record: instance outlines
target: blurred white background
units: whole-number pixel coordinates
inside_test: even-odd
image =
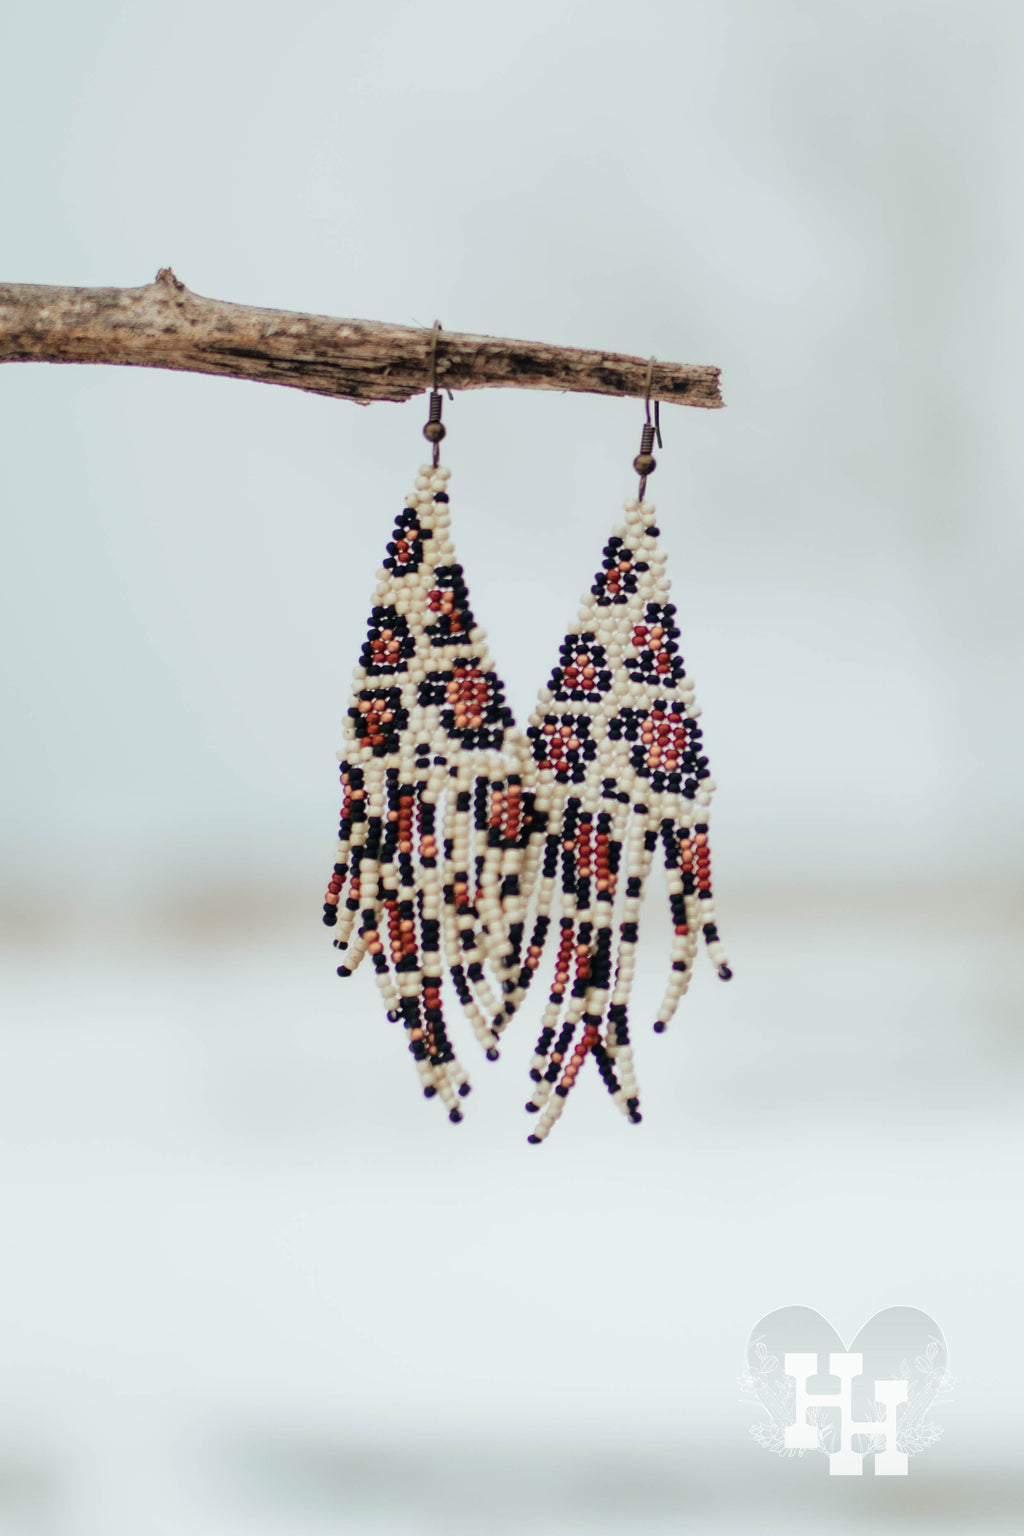
[[[410,1059],[383,1018],[368,975],[341,984],[319,910],[337,817],[335,753],[376,564],[422,454],[423,401],[367,409],[265,386],[142,370],[13,365],[0,370],[4,520],[3,984],[0,1527],[1,1536],[291,1536],[779,1530],[972,1531],[1016,1527],[1024,1489],[1014,1315],[1020,1307],[1023,1042],[1018,934],[1024,904],[1020,652],[1024,21],[1010,0],[769,0],[392,4],[55,2],[8,9],[0,21],[3,280],[138,286],[168,263],[193,290],[227,300],[720,364],[727,411],[664,410],[665,446],[653,484],[717,781],[714,851],[722,927],[737,973],[728,989],[701,973],[668,1038],[638,1030],[645,1125],[630,1129],[588,1075],[546,1147],[526,1147],[525,1088],[537,1006],[521,1017],[499,1067],[475,1064],[476,1091],[458,1131],[420,1099]],[[525,717],[633,476],[641,409],[636,402],[491,390],[446,406],[458,548],[517,713]],[[941,1442],[900,1480],[829,1480],[823,1457],[783,1462],[754,1445],[738,1385],[748,1330],[775,1306],[814,1305],[848,1338],[881,1306],[916,1305],[944,1327],[957,1386]],[[637,1025],[660,994],[667,938],[653,881]]]

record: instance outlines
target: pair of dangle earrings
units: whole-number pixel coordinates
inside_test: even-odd
[[[335,859],[322,910],[346,977],[369,955],[390,1022],[401,1025],[426,1098],[438,1098],[456,1123],[471,1085],[450,1038],[446,1009],[454,995],[489,1060],[498,1059],[501,1037],[530,989],[549,944],[555,949],[553,975],[530,1068],[531,1143],[547,1138],[589,1056],[619,1109],[634,1123],[642,1118],[632,1055],[629,1012],[644,888],[660,848],[665,869],[672,930],[670,972],[653,1030],[663,1033],[687,989],[701,939],[720,978],[732,976],[715,924],[708,823],[713,788],[692,683],[685,668],[654,507],[644,497],[660,432],[657,403],[651,420],[650,373],[640,451],[634,462],[640,487],[604,546],[599,567],[523,733],[517,728],[472,605],[451,537],[450,469],[440,464],[442,397],[434,382],[424,434],[433,448],[397,518],[377,580],[339,753],[342,803]]]

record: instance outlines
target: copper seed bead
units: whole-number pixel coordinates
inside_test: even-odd
[[[428,421],[423,430],[423,435],[428,441],[435,442],[440,442],[446,435],[446,427],[443,423],[438,421],[434,422]]]
[[[656,460],[650,453],[646,454],[642,453],[637,455],[633,462],[634,470],[641,476],[645,477],[651,474],[656,468]]]

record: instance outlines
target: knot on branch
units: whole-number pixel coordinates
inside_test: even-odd
[[[186,285],[177,278],[170,267],[162,268],[157,273],[155,281],[159,284],[177,291],[183,291]]]

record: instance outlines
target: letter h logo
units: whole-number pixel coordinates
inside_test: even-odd
[[[829,1475],[862,1475],[864,1452],[852,1449],[854,1435],[868,1436],[874,1442],[881,1439],[885,1448],[875,1452],[874,1475],[908,1475],[908,1456],[896,1448],[896,1405],[908,1399],[908,1381],[899,1379],[874,1381],[875,1400],[885,1408],[885,1420],[855,1421],[852,1417],[852,1381],[862,1373],[862,1353],[836,1352],[829,1354],[829,1373],[839,1378],[840,1390],[836,1393],[810,1394],[807,1387],[808,1379],[818,1373],[818,1355],[814,1353],[787,1353],[785,1357],[785,1372],[796,1379],[795,1422],[785,1428],[785,1448],[790,1449],[818,1449],[820,1426],[807,1422],[807,1410],[813,1408],[837,1407],[840,1415],[840,1449],[829,1453]]]

